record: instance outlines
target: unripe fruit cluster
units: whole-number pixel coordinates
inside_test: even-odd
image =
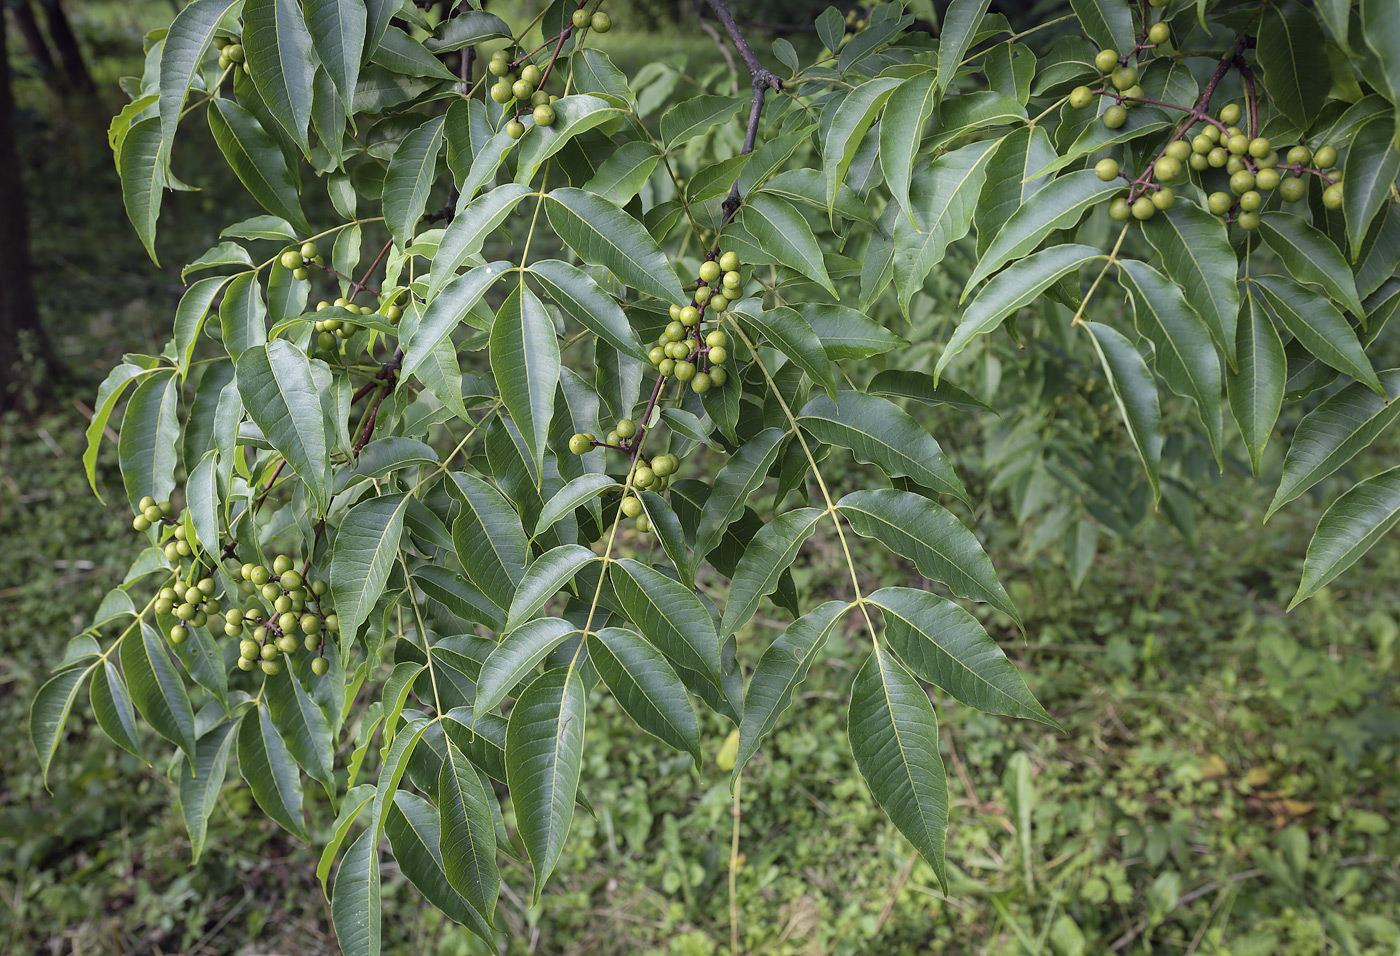
[[[172,643],[181,644],[189,638],[190,628],[204,627],[209,619],[221,611],[221,604],[213,597],[217,585],[211,577],[197,577],[198,572],[192,569],[188,580],[177,578],[158,593],[153,606],[158,615],[173,615],[180,623],[171,626],[168,635]]]
[[[496,102],[504,105],[519,101],[526,101],[532,109],[532,117],[536,125],[542,127],[552,126],[557,118],[552,103],[559,98],[539,88],[544,79],[544,75],[538,66],[528,62],[517,75],[512,71],[510,53],[505,49],[497,50],[488,65],[488,71],[500,78],[490,89],[491,98]],[[506,132],[513,139],[518,139],[526,132],[518,114],[505,125]]]
[[[285,268],[292,271],[294,278],[301,280],[309,279],[309,271],[305,264],[309,260],[318,265],[324,264],[315,241],[308,240],[301,245],[299,249],[290,249],[283,252],[279,260],[281,265]]]
[[[322,597],[330,590],[324,580],[305,581],[289,555],[277,555],[270,569],[264,565],[244,564],[240,570],[240,588],[249,597],[245,608],[230,608],[225,615],[225,634],[230,637],[241,637],[238,666],[244,671],[260,667],[266,674],[277,674],[281,668],[280,656],[295,652],[301,645],[306,651],[318,651],[311,668],[318,675],[326,673],[329,666],[322,653],[322,631],[339,632],[338,619],[334,613],[325,614],[308,606],[313,603],[320,609]],[[304,635],[299,643],[297,633]]]
[[[221,47],[218,60],[219,69],[225,70],[236,64],[242,64],[245,73],[249,72],[249,68],[245,60],[245,51],[241,44],[231,43]]]

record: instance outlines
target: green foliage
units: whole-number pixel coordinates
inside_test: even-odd
[[[1393,420],[1373,355],[1396,304],[1394,186],[1395,53],[1388,29],[1319,20],[1305,7],[1074,2],[1075,23],[1102,51],[1069,32],[1035,53],[986,2],[952,2],[936,44],[899,2],[875,6],[863,20],[828,9],[816,23],[825,52],[774,47],[789,75],[763,70],[736,29],[729,36],[754,71],[750,122],[716,70],[647,125],[680,78],[657,62],[628,79],[594,44],[611,23],[601,11],[574,27],[559,4],[522,28],[465,8],[441,22],[407,4],[197,0],[148,40],[147,70],[113,139],[128,213],[151,257],[182,113],[205,109],[216,146],[266,215],[225,228],[222,242],[184,270],[235,270],[195,281],[176,310],[173,339],[155,355],[129,355],[102,387],[84,461],[92,482],[103,425],[132,382],[117,449],[143,552],[34,702],[30,728],[45,771],[86,679],[99,725],[124,749],[136,747],[136,714],[211,779],[180,791],[196,857],[230,750],[263,813],[303,841],[322,825],[301,780],[305,772],[343,812],[319,868],[323,880],[343,847],[330,906],[346,953],[381,952],[382,834],[404,876],[450,918],[492,941],[501,836],[524,848],[537,904],[575,826],[600,682],[629,720],[701,765],[700,725],[732,724],[734,781],[773,732],[840,621],[864,626],[847,721],[853,767],[944,888],[959,886],[944,859],[950,799],[927,680],[968,706],[1054,723],[987,631],[1024,621],[970,521],[1002,489],[1037,539],[1061,541],[1076,584],[1088,574],[1100,525],[1125,536],[1155,504],[1189,537],[1192,485],[1229,460],[1220,389],[1227,387],[1255,472],[1262,470],[1281,402],[1354,378],[1299,423],[1273,511],[1353,459]],[[1387,471],[1345,493],[1320,521],[1295,604],[1351,566],[1396,520]],[[987,447],[972,493],[918,417],[882,396],[1007,413],[983,424]],[[841,601],[803,602],[790,567],[817,525],[833,534],[854,591]],[[901,586],[861,590],[873,541],[973,606]],[[797,621],[761,656],[737,643],[765,599]],[[382,739],[372,799],[350,797],[374,740]],[[1152,913],[1174,908],[1181,887],[1166,878],[1151,886]],[[476,82],[456,74],[474,43],[491,70]],[[836,485],[843,448],[872,468]],[[1115,286],[1137,322],[1104,313]],[[1358,425],[1344,409],[1375,405]],[[184,511],[163,504],[182,485]]]

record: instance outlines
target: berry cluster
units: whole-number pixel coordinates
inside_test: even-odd
[[[1128,181],[1128,192],[1110,201],[1109,214],[1114,221],[1147,220],[1173,206],[1177,198],[1171,184],[1179,180],[1187,169],[1202,175],[1219,168],[1228,176],[1228,189],[1213,190],[1206,199],[1206,208],[1227,223],[1235,223],[1248,232],[1259,228],[1261,211],[1268,193],[1277,190],[1283,202],[1297,202],[1307,195],[1308,183],[1304,175],[1315,175],[1327,183],[1321,198],[1327,209],[1340,209],[1343,197],[1335,147],[1321,146],[1315,153],[1303,143],[1291,146],[1283,160],[1267,137],[1249,135],[1238,126],[1245,114],[1239,103],[1225,105],[1214,119],[1185,107],[1177,107],[1202,120],[1182,126],[1136,179],[1128,177],[1113,158],[1099,159],[1094,168],[1097,177],[1107,183],[1121,177]],[[1102,121],[1113,130],[1125,124],[1129,106],[1144,100],[1136,68],[1126,64],[1114,49],[1101,49],[1094,62],[1116,92],[1079,86],[1070,93],[1069,104],[1077,109],[1089,106],[1095,95],[1109,95],[1118,101],[1103,112]],[[1170,29],[1160,21],[1147,32],[1148,45],[1158,45],[1170,39]]]
[[[520,100],[529,105],[518,108],[515,118],[506,124],[506,132],[513,139],[519,139],[525,133],[525,127],[519,118],[527,108],[532,110],[532,118],[537,126],[546,127],[553,125],[556,119],[555,111],[551,104],[559,98],[540,88],[545,76],[537,65],[526,63],[517,76],[512,70],[512,62],[507,48],[496,51],[488,65],[488,70],[501,79],[491,87],[490,94],[495,102],[505,105]]]
[[[622,418],[601,442],[590,433],[577,433],[570,439],[569,448],[572,453],[582,456],[596,447],[609,448],[630,456],[640,448],[639,428],[631,418]],[[675,454],[665,453],[650,459],[637,457],[632,479],[635,487],[661,494],[667,490],[671,477],[679,470],[680,460]],[[620,508],[626,517],[635,519],[636,530],[642,533],[649,533],[652,527],[639,499],[629,494],[620,501]]]
[[[231,42],[221,47],[218,60],[218,65],[221,70],[226,70],[237,64],[242,64],[245,73],[250,72],[248,65],[245,61],[245,51],[241,44],[235,42]]]
[[[649,352],[649,359],[662,375],[688,383],[695,393],[703,394],[713,387],[723,386],[727,379],[728,335],[716,327],[705,333],[703,325],[707,311],[717,315],[727,309],[730,301],[742,295],[742,279],[739,272],[740,263],[736,253],[729,251],[715,259],[707,259],[699,269],[699,282],[690,304],[670,306],[670,321]]]
[[[334,634],[339,630],[337,615],[323,611],[320,600],[329,590],[324,580],[305,581],[289,555],[278,555],[270,567],[245,563],[240,570],[240,588],[249,598],[244,608],[230,608],[225,615],[225,634],[231,637],[242,636],[238,666],[245,671],[259,665],[266,674],[277,674],[281,668],[280,656],[295,652],[299,645],[317,653],[311,668],[318,675],[324,675],[330,666],[324,655],[323,629]],[[252,626],[251,634],[244,637],[247,626]],[[299,643],[298,633],[304,636]]]
[[[308,260],[317,265],[324,265],[324,260],[319,255],[318,247],[314,241],[306,241],[297,249],[289,249],[283,252],[279,260],[282,266],[292,271],[294,278],[301,280],[309,279],[309,271],[306,265]]]

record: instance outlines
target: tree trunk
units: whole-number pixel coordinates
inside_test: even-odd
[[[89,95],[96,89],[85,63],[80,46],[59,0],[45,0],[44,7],[50,38],[62,64],[69,88],[78,92]]]
[[[14,3],[4,5],[14,16],[16,26],[24,42],[30,57],[34,62],[36,70],[46,84],[53,85],[58,79],[56,62],[47,40],[43,34],[35,16],[31,0],[18,0]]]
[[[14,107],[7,47],[7,20],[0,14],[0,260],[5,266],[0,272],[0,408],[32,407],[45,396],[61,366],[39,317],[31,276],[24,194],[19,155],[15,140]]]

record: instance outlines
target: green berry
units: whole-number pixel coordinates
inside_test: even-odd
[[[1290,203],[1299,201],[1306,195],[1307,185],[1305,180],[1295,177],[1288,177],[1282,181],[1279,187],[1279,192],[1284,201]]]
[[[1138,76],[1138,70],[1132,66],[1121,66],[1112,72],[1110,80],[1114,87],[1120,91],[1125,91],[1137,84]]]
[[[681,311],[679,321],[684,328],[694,328],[699,322],[699,312],[697,308],[693,306],[686,306]]]
[[[1170,27],[1167,23],[1159,21],[1150,28],[1148,34],[1148,38],[1149,42],[1159,45],[1163,44],[1169,41],[1171,37]]]
[[[511,85],[503,80],[492,85],[490,91],[490,95],[493,101],[499,104],[504,104],[510,102],[514,97]]]
[[[675,378],[683,382],[690,381],[696,373],[696,367],[690,362],[683,359],[675,362],[673,373]]]
[[[1210,166],[1214,168],[1220,168],[1226,166],[1231,157],[1227,149],[1218,146],[1211,149],[1207,156],[1207,160]]]
[[[269,676],[274,676],[280,673],[282,669],[281,662],[274,660],[270,661],[264,660],[260,665],[262,671]]]
[[[1237,196],[1254,189],[1256,182],[1255,175],[1246,170],[1242,170],[1233,174],[1230,179],[1229,183],[1231,191]]]
[[[1240,209],[1247,212],[1253,212],[1258,210],[1263,204],[1263,197],[1257,190],[1249,190],[1240,195],[1239,200]]]
[[[492,58],[488,65],[488,70],[494,75],[500,77],[510,72],[510,67],[509,58],[504,50],[499,50]]]
[[[1191,145],[1194,152],[1198,154],[1209,154],[1214,146],[1214,141],[1212,140],[1203,133],[1196,135],[1192,140]]]
[[[722,294],[715,294],[710,300],[709,306],[712,311],[716,313],[725,311],[730,301],[729,298]]]
[[[612,23],[609,15],[604,12],[600,11],[593,14],[591,20],[591,29],[595,32],[601,35],[606,33],[612,28]]]
[[[1166,147],[1165,152],[1165,156],[1176,160],[1179,162],[1186,162],[1189,158],[1193,151],[1190,144],[1184,140],[1175,140]]]
[[[666,351],[662,346],[658,345],[651,348],[648,353],[649,358],[653,365],[659,365],[662,361],[666,359]]]
[[[645,534],[650,532],[652,527],[649,518],[645,515],[641,515],[636,518],[635,525],[635,529],[640,533]]]
[[[1324,169],[1335,166],[1338,157],[1336,149],[1330,146],[1322,146],[1316,152],[1313,158],[1317,168]]]
[[[717,346],[711,348],[708,354],[710,362],[716,365],[721,365],[729,358],[726,349],[721,346]]]
[[[280,262],[283,267],[290,270],[295,270],[303,265],[303,256],[298,250],[287,250],[280,256]]]
[[[630,518],[634,518],[641,514],[643,509],[641,502],[634,496],[628,495],[622,499],[620,507],[624,515]]]
[[[572,23],[575,29],[583,30],[590,24],[591,17],[586,10],[581,8],[574,11],[572,15]]]
[[[283,587],[288,590],[299,588],[302,583],[302,578],[301,574],[294,570],[289,569],[280,575],[280,582]]]
[[[312,660],[311,668],[314,674],[318,676],[323,676],[329,671],[329,663],[327,659],[323,657],[318,657]]]
[[[1107,108],[1104,112],[1102,117],[1104,125],[1110,129],[1117,129],[1123,126],[1127,119],[1127,110],[1121,105],[1114,105]]]
[[[590,435],[586,433],[577,433],[569,440],[569,449],[572,454],[581,455],[588,453],[592,447],[592,439]]]
[[[718,263],[712,260],[707,260],[700,265],[699,274],[700,281],[711,284],[717,281],[723,272]]]
[[[1256,174],[1256,188],[1265,191],[1269,191],[1277,188],[1282,178],[1276,168],[1261,168]]]
[[[239,645],[241,658],[252,660],[259,657],[261,649],[257,642],[249,638],[244,638]]]
[[[1115,221],[1126,221],[1131,214],[1129,205],[1126,198],[1120,196],[1112,200],[1109,206],[1109,217]]]
[[[1267,156],[1271,150],[1271,145],[1269,139],[1262,137],[1257,137],[1248,143],[1248,151],[1251,156],[1257,159],[1261,159]]]
[[[1078,86],[1069,95],[1069,104],[1076,109],[1083,109],[1090,105],[1094,95],[1088,86]]]
[[[669,377],[673,375],[675,363],[674,359],[664,358],[657,366],[659,373],[665,377]]]
[[[727,346],[729,342],[727,334],[722,329],[713,329],[705,336],[705,344],[710,347],[720,347]]]
[[[727,380],[727,371],[722,367],[712,367],[708,373],[710,377],[712,386],[717,387],[723,386]]]
[[[731,251],[723,254],[718,260],[721,271],[724,272],[734,271],[739,268],[740,262],[737,253]]]
[[[639,465],[634,472],[634,484],[639,487],[644,488],[649,488],[655,480],[655,475],[653,470],[649,466]]]
[[[705,285],[700,285],[696,290],[694,294],[694,300],[697,305],[703,305],[708,302],[713,293],[712,287]]]
[[[1169,156],[1163,156],[1157,162],[1154,168],[1154,172],[1157,179],[1162,182],[1170,182],[1175,180],[1180,176],[1182,169],[1180,161]]]
[[[525,129],[524,125],[517,120],[511,120],[505,127],[506,133],[511,139],[518,140],[524,135]]]
[[[628,418],[623,418],[618,421],[615,427],[617,434],[624,439],[629,439],[636,435],[637,431],[637,427],[634,421]]]
[[[1334,210],[1341,208],[1343,201],[1343,184],[1339,181],[1328,186],[1324,191],[1322,195],[1322,200],[1324,205],[1327,209]]]
[[[1114,70],[1117,66],[1119,62],[1119,56],[1117,51],[1111,48],[1103,48],[1095,56],[1095,65],[1099,72],[1106,74]]]
[[[664,454],[653,459],[651,466],[655,474],[659,477],[664,478],[674,473],[678,464],[678,460],[674,455]]]
[[[533,118],[536,125],[542,127],[549,127],[553,125],[556,119],[556,115],[554,109],[547,104],[536,105],[533,111]]]
[[[152,526],[152,522],[143,514],[139,514],[134,517],[132,524],[135,531],[143,532],[147,530]]]
[[[1231,103],[1222,107],[1218,115],[1219,120],[1229,126],[1233,125],[1239,122],[1242,116],[1242,110],[1239,104]]]
[[[1143,195],[1133,202],[1131,206],[1131,213],[1134,218],[1145,221],[1153,217],[1157,210],[1151,199]]]
[[[1261,218],[1258,212],[1242,212],[1237,219],[1237,223],[1244,231],[1253,231],[1259,228],[1261,222]]]
[[[698,372],[691,381],[690,386],[693,392],[697,394],[703,394],[709,391],[712,385],[712,379],[710,375],[703,372]]]
[[[1289,149],[1286,155],[1287,163],[1291,165],[1306,166],[1313,161],[1313,155],[1311,150],[1307,146],[1299,144]]]
[[[324,624],[326,630],[335,633],[339,632],[338,616],[333,613],[326,616]]]
[[[1169,187],[1163,187],[1155,192],[1151,197],[1151,201],[1155,208],[1162,211],[1169,209],[1174,205],[1176,198],[1174,191]]]
[[[305,613],[301,617],[298,624],[301,631],[308,635],[318,634],[321,629],[322,623],[319,617],[312,613]]]
[[[1250,148],[1250,142],[1248,138],[1242,134],[1239,134],[1229,137],[1226,143],[1226,147],[1232,155],[1242,156],[1249,152]]]
[[[157,507],[156,501],[150,496],[144,496],[139,500],[137,507],[139,511],[143,512],[150,508]]]
[[[184,642],[188,639],[190,631],[187,627],[180,625],[171,626],[169,637],[172,643],[176,644],[180,644]]]
[[[160,521],[162,517],[161,509],[154,504],[143,509],[142,516],[146,518],[149,522],[154,523]]]
[[[1116,178],[1119,173],[1119,165],[1117,161],[1111,158],[1106,158],[1098,161],[1094,168],[1095,174],[1101,181],[1108,182]]]
[[[520,80],[526,83],[532,87],[538,87],[542,79],[542,73],[538,66],[531,64],[527,64],[520,72]]]

